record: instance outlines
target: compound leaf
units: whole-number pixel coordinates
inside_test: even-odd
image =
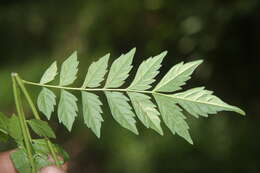
[[[89,68],[83,85],[82,88],[91,87],[99,87],[104,79],[104,77],[107,72],[108,62],[110,54],[107,54],[101,58],[96,62],[92,63]]]
[[[193,61],[185,64],[182,62],[172,67],[170,70],[165,76],[159,83],[155,88],[154,91],[161,92],[172,92],[181,89],[181,86],[185,85],[185,82],[191,78],[190,76],[199,64],[200,65],[203,61],[201,60],[196,60],[198,61]]]
[[[31,168],[29,159],[27,154],[25,150],[25,149],[21,148],[23,149],[18,149],[15,151],[11,153],[11,159],[14,165],[14,166],[19,173],[32,173],[32,169]]]
[[[77,59],[77,52],[75,51],[68,59],[64,61],[61,67],[60,78],[60,86],[66,86],[72,84],[75,80],[77,78],[78,66],[79,63]]]
[[[73,123],[74,123],[75,118],[77,115],[78,108],[77,105],[77,98],[69,92],[62,89],[61,91],[61,95],[59,104],[58,109],[58,114],[59,122],[64,124],[67,128],[70,132],[71,131]]]
[[[134,120],[135,115],[132,111],[132,109],[130,105],[128,103],[129,99],[123,94],[118,92],[105,92],[106,98],[107,96],[108,103],[110,107],[113,118],[123,127],[133,132],[133,133],[138,134],[137,128],[135,122],[136,124],[135,118]]]
[[[175,101],[179,104],[188,112],[192,115],[196,117],[201,116],[207,117],[210,114],[216,114],[217,112],[225,110],[226,111],[233,111],[243,115],[245,115],[245,112],[239,108],[234,106],[232,106],[224,102],[219,98],[213,95],[212,96],[212,91],[205,90],[204,87],[197,87],[199,88],[194,88],[183,92],[171,95],[169,96]]]
[[[131,92],[128,92],[130,99],[137,115],[137,116],[140,120],[147,128],[151,128],[158,132],[161,135],[163,135],[163,131],[161,127],[160,122],[161,122],[159,117],[160,113],[157,111],[156,107],[152,102],[150,97],[144,94]]]
[[[43,88],[40,93],[37,100],[37,104],[40,111],[49,119],[51,118],[52,111],[53,113],[54,111],[54,107],[56,104],[56,97],[55,95],[51,90],[44,87]]]
[[[88,127],[92,129],[92,130],[98,138],[100,138],[100,134],[101,124],[103,121],[103,119],[101,115],[102,111],[101,106],[102,104],[98,96],[92,93],[86,92],[82,92],[83,113],[84,121],[87,126]]]
[[[161,63],[164,57],[166,56],[167,52],[168,51],[165,51],[160,54],[154,57],[152,57],[143,62],[138,69],[137,73],[132,83],[129,87],[129,89],[136,90],[146,90],[152,87],[151,84],[155,81],[154,77],[155,78],[159,72],[159,68],[161,67]]]
[[[119,58],[114,61],[112,65],[106,81],[105,88],[116,88],[121,86],[124,84],[125,80],[129,75],[130,70],[131,72],[132,67],[132,63],[133,59],[136,49],[134,48],[127,53],[128,54],[122,54]]]
[[[178,135],[182,137],[191,144],[193,144],[193,142],[189,133],[189,127],[185,120],[186,118],[183,114],[181,108],[180,109],[172,99],[166,96],[162,96],[160,95],[154,94],[155,98],[160,110],[163,120],[166,125],[171,131],[173,134],[177,133]]]
[[[28,121],[29,124],[33,131],[38,135],[43,137],[56,138],[55,134],[52,129],[48,124],[46,121],[36,119],[32,119]]]
[[[40,84],[45,84],[50,82],[54,80],[54,79],[57,74],[57,65],[56,61],[54,62],[53,62],[49,68],[45,71],[40,81]]]

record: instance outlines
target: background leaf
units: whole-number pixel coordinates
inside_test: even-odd
[[[47,118],[49,120],[51,117],[52,112],[54,112],[54,107],[56,104],[56,97],[55,95],[51,90],[44,87],[43,88],[40,93],[37,100],[37,105],[39,109]]]
[[[36,119],[30,119],[32,120],[28,120],[28,122],[33,131],[38,135],[43,137],[56,138],[55,134],[52,129],[48,124],[46,121],[44,121]]]
[[[3,142],[4,143],[8,141],[9,137],[5,132],[4,134],[1,130],[0,133],[0,142]]]
[[[4,114],[0,112],[0,132],[5,133],[3,134],[8,134],[8,117],[4,115]]]
[[[82,92],[83,113],[84,121],[87,126],[88,127],[92,129],[92,130],[98,138],[100,138],[100,134],[101,124],[103,121],[103,119],[101,115],[102,111],[101,107],[102,103],[100,101],[98,96],[92,93],[86,92]]]
[[[185,64],[182,62],[172,67],[171,69],[164,77],[155,88],[154,91],[161,92],[172,92],[181,89],[181,86],[185,85],[185,82],[191,78],[190,76],[199,64],[200,65],[203,61],[201,60],[190,62]]]
[[[129,75],[130,70],[131,72],[132,67],[132,63],[133,59],[136,49],[134,48],[131,50],[126,54],[122,54],[119,58],[114,61],[110,69],[105,86],[105,88],[116,88],[121,86],[124,84],[125,80]]]
[[[192,115],[196,117],[201,116],[207,117],[209,113],[210,114],[216,114],[217,112],[225,110],[226,111],[233,111],[243,115],[245,115],[245,112],[239,108],[234,106],[232,106],[224,102],[216,96],[212,95],[213,91],[204,90],[204,87],[199,87],[197,88],[191,89],[184,92],[179,93],[171,95],[170,97],[179,104],[187,111]]]
[[[15,168],[20,172],[18,173],[32,173],[32,170],[30,164],[29,159],[27,155],[25,150],[23,149],[17,149],[17,150],[11,153],[11,159],[13,163]]]
[[[150,58],[143,62],[138,69],[137,73],[132,83],[129,87],[129,89],[136,90],[146,90],[152,87],[151,84],[155,81],[154,77],[155,78],[159,72],[159,68],[161,67],[161,63],[164,57],[166,56],[167,52],[168,51],[165,51],[160,54],[152,58]]]
[[[60,86],[65,86],[69,85],[73,83],[77,77],[76,75],[78,71],[78,65],[79,63],[77,59],[77,52],[75,51],[68,59],[64,61],[61,67],[60,78]]]
[[[157,94],[154,94],[156,101],[158,105],[164,122],[174,135],[176,132],[178,135],[182,137],[186,140],[191,144],[193,144],[193,142],[189,133],[189,127],[185,120],[186,118],[183,114],[181,108],[180,109],[172,99],[166,96],[161,96]]]
[[[52,63],[50,67],[46,70],[42,77],[40,81],[40,84],[45,84],[50,82],[54,80],[54,79],[57,74],[57,65],[56,61]]]
[[[130,105],[128,103],[129,99],[123,94],[119,92],[105,92],[106,98],[107,96],[108,103],[110,107],[112,114],[112,115],[117,122],[123,127],[131,131],[136,134],[138,134],[138,132],[135,123],[136,123],[135,118],[134,120],[135,115],[132,111],[132,109]]]
[[[160,121],[161,122],[159,117],[160,113],[156,110],[156,107],[152,102],[150,97],[144,94],[131,92],[128,92],[130,99],[137,115],[137,116],[140,120],[147,128],[151,128],[158,132],[161,135],[163,135],[163,131],[160,125]]]
[[[108,62],[110,54],[107,54],[101,58],[96,62],[92,63],[89,68],[83,85],[82,88],[91,87],[99,87],[104,79],[104,77],[107,72]]]
[[[8,127],[9,135],[18,143],[20,143],[23,139],[22,129],[21,128],[18,117],[15,115],[11,115],[13,116],[9,119],[8,123]]]
[[[58,109],[58,114],[59,122],[61,122],[66,126],[69,131],[71,131],[73,124],[77,115],[78,108],[77,105],[77,98],[69,92],[64,90],[61,90],[61,95],[59,104]]]

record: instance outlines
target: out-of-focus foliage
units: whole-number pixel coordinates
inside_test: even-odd
[[[11,71],[17,71],[23,78],[33,81],[40,79],[41,73],[51,60],[63,57],[77,50],[82,62],[80,68],[85,70],[91,62],[96,60],[107,52],[111,52],[114,57],[136,45],[138,52],[138,57],[146,55],[154,55],[164,50],[169,51],[163,65],[163,76],[172,65],[180,61],[189,61],[197,57],[204,59],[204,63],[187,86],[206,85],[219,96],[228,102],[241,106],[247,111],[248,117],[231,116],[232,113],[221,113],[206,120],[200,119],[188,118],[196,146],[191,146],[180,139],[171,135],[169,131],[162,137],[150,130],[142,129],[141,136],[135,136],[128,132],[121,129],[109,116],[109,110],[104,111],[103,117],[105,121],[103,136],[100,140],[96,139],[92,133],[81,126],[84,123],[79,123],[71,136],[62,128],[55,123],[51,124],[56,130],[58,139],[72,155],[72,172],[165,172],[182,172],[187,173],[202,172],[227,172],[250,173],[259,172],[259,153],[260,140],[259,96],[260,80],[259,76],[260,54],[260,29],[259,18],[260,4],[259,0],[241,0],[231,1],[209,0],[186,1],[166,0],[114,0],[106,1],[102,0],[88,1],[77,0],[73,1],[27,1],[3,0],[0,5],[1,62],[0,67],[0,107],[2,112],[10,114],[14,112],[10,75]],[[133,62],[139,65],[145,58],[138,58]],[[32,93],[36,95],[40,90],[31,86]],[[6,149],[12,146],[10,142],[8,146],[0,145],[0,149]],[[84,121],[81,115],[76,121]],[[26,109],[28,117],[31,114]]]

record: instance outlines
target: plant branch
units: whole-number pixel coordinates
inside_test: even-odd
[[[26,124],[22,117],[23,115],[23,110],[21,108],[21,99],[18,92],[17,87],[17,85],[15,80],[15,76],[16,75],[12,74],[13,88],[15,103],[18,115],[18,117],[22,131],[23,136],[26,149],[29,159],[32,168],[32,172],[35,173],[36,173],[36,167],[33,158],[32,151],[29,134],[29,130],[28,133],[26,129]]]
[[[39,120],[41,119],[37,110],[27,90],[22,81],[18,75],[19,74],[14,74],[14,76],[23,93],[24,94],[27,101],[32,111],[35,118],[35,119],[39,119]],[[51,156],[52,156],[55,162],[56,166],[60,166],[58,159],[58,157],[54,150],[53,146],[50,140],[46,137],[45,136],[45,140],[47,144],[50,151]]]

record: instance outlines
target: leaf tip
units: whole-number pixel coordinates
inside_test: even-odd
[[[243,116],[246,116],[246,112],[243,110],[237,107],[234,107],[234,111],[238,113]]]

